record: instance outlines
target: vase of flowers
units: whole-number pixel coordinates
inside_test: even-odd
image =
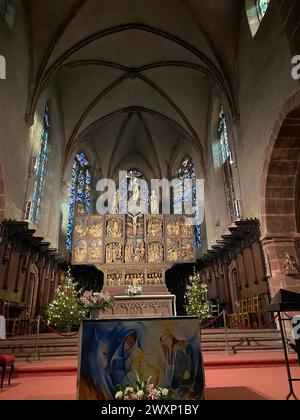
[[[142,295],[142,293],[143,291],[141,286],[137,286],[133,285],[135,286],[129,286],[125,292],[125,295],[130,296],[138,296]]]
[[[124,386],[118,385],[115,390],[115,399],[118,400],[172,400],[172,394],[168,388],[164,388],[155,385],[151,383],[151,376],[146,383],[140,379],[138,375],[137,376],[136,387],[128,386]]]
[[[106,293],[98,293],[91,291],[86,291],[81,298],[82,301],[87,311],[89,311],[91,320],[92,319],[97,319],[101,318],[101,314],[107,310],[107,309],[112,308],[114,301],[113,297],[110,294]]]
[[[90,309],[89,313],[91,321],[92,320],[97,320],[101,318],[101,314],[102,312],[98,309]]]

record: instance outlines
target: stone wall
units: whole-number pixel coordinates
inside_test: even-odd
[[[16,2],[16,15],[14,27],[11,29],[1,15],[0,20],[0,53],[6,58],[7,68],[6,80],[0,80],[0,157],[5,188],[5,217],[15,218],[20,220],[22,216],[28,175],[28,170],[31,148],[29,140],[29,130],[26,126],[25,121],[28,88],[29,72],[29,44],[27,24],[25,11],[21,2]]]
[[[0,163],[0,222],[4,219],[5,205],[5,201],[4,186],[4,182],[2,172],[2,168]]]

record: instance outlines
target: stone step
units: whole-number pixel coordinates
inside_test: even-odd
[[[227,331],[228,335],[236,336],[241,335],[245,336],[246,335],[251,335],[258,336],[263,335],[280,336],[280,331],[275,329],[259,329],[255,330],[249,329],[228,329]],[[219,328],[221,329],[207,329],[201,330],[201,334],[204,336],[221,336],[225,334],[225,332],[224,328]]]
[[[228,330],[228,339],[229,351],[234,353],[257,352],[265,352],[282,350],[282,346],[279,330]],[[73,358],[76,358],[78,354],[78,336],[59,336],[55,334],[39,334],[37,344],[38,354],[42,360]],[[14,337],[0,342],[0,352],[14,353],[17,359],[21,361],[29,360],[34,357],[36,350],[36,336],[22,336],[20,337]],[[202,330],[201,338],[202,348],[204,353],[224,353],[226,350],[226,339],[224,329]]]
[[[254,353],[271,353],[275,352],[282,351],[282,346],[250,346],[252,347],[244,346],[238,346],[233,348],[229,347],[229,354],[233,354]],[[226,353],[226,348],[216,347],[206,347],[208,348],[203,348],[202,350],[204,354],[222,354],[222,355]]]
[[[280,333],[278,330],[272,329],[266,330],[228,330],[227,336],[228,342],[228,349],[230,353],[242,353],[247,352],[251,353],[260,352],[273,352],[282,350],[282,345]],[[202,330],[201,337],[202,349],[204,353],[222,353],[227,352],[225,330],[223,329],[215,330],[217,329],[211,329],[209,330]]]

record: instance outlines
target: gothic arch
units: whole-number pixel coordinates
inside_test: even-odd
[[[300,139],[300,90],[286,101],[274,125],[267,150],[262,180],[262,233],[275,233],[279,234],[297,232],[296,219],[296,193],[297,175],[299,170],[300,160],[300,151],[299,147]]]
[[[299,293],[300,289],[298,282],[291,274],[291,268],[293,273],[299,272],[300,250],[300,236],[297,232],[297,219],[296,215],[297,205],[296,195],[297,181],[300,165],[300,90],[286,101],[273,128],[266,156],[262,180],[262,242],[266,259],[270,268],[269,279],[269,286],[272,297],[282,288]]]

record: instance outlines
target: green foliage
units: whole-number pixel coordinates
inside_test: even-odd
[[[187,314],[193,316],[197,316],[202,323],[208,320],[211,316],[210,305],[208,301],[208,290],[207,285],[202,282],[199,273],[194,272],[194,274],[189,277],[189,283],[187,286],[185,297],[187,303],[186,306]]]
[[[82,301],[80,300],[79,293],[76,289],[76,284],[74,283],[69,268],[65,281],[56,289],[56,298],[49,306],[46,313],[46,317],[49,324],[54,326],[61,332],[67,332],[72,330],[72,327],[79,326],[84,318],[86,317],[86,310]]]

